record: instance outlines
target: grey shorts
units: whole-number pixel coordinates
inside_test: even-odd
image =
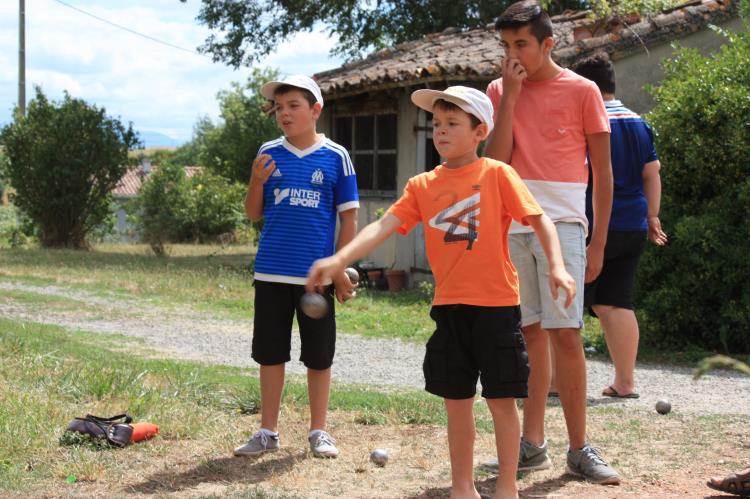
[[[557,300],[553,300],[549,287],[549,267],[547,259],[535,233],[509,234],[509,248],[512,262],[518,272],[520,292],[522,327],[540,322],[544,329],[569,328],[583,328],[583,306],[586,259],[586,248],[584,227],[577,223],[555,223],[560,242],[564,263],[567,271],[575,279],[577,294],[570,308],[564,309],[566,297],[564,292],[560,292]]]

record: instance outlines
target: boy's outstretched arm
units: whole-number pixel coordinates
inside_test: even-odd
[[[270,155],[262,154],[255,158],[252,164],[251,171],[251,175],[244,203],[245,212],[247,217],[253,221],[257,221],[263,218],[263,186],[275,169],[275,163]]]
[[[526,221],[534,230],[543,249],[549,263],[549,283],[551,294],[554,299],[558,299],[558,289],[562,288],[566,293],[566,297],[565,308],[570,307],[576,295],[576,284],[574,279],[566,270],[562,256],[560,245],[555,226],[545,214],[535,215],[525,217]]]
[[[337,288],[348,289],[350,285],[348,279],[343,271],[346,265],[368,254],[389,237],[402,223],[397,217],[391,214],[387,214],[378,220],[368,225],[347,244],[341,248],[332,256],[315,261],[308,273],[306,288],[308,292],[322,289],[326,283],[332,280]]]
[[[604,249],[606,244],[613,199],[613,177],[610,150],[610,134],[605,132],[586,135],[588,149],[593,176],[593,215],[594,221],[591,229],[591,239],[587,251],[585,282],[592,282],[600,273],[603,265]]]

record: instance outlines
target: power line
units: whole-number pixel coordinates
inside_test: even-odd
[[[71,9],[107,24],[157,43],[179,50],[210,59],[210,57],[191,49],[186,48],[164,41],[113,22],[79,8],[60,0],[53,0],[56,2]]]

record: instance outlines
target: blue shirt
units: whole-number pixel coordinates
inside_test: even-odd
[[[263,187],[263,224],[255,266],[255,279],[265,281],[304,284],[308,270],[315,260],[333,254],[337,213],[358,207],[359,203],[355,171],[347,151],[343,147],[324,137],[308,149],[299,150],[282,137],[261,145],[258,154],[269,154],[275,162],[276,168]]]
[[[611,127],[610,141],[611,145],[611,160],[614,180],[613,203],[609,227],[610,230],[632,231],[648,230],[647,216],[648,205],[643,188],[643,168],[645,164],[658,159],[653,142],[653,134],[649,125],[637,114],[627,108],[618,100],[604,101]],[[593,220],[592,195],[592,185],[590,180],[587,192],[587,214],[590,225]]]

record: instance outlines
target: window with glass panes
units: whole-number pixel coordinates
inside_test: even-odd
[[[362,191],[374,193],[382,192],[392,194],[396,188],[397,114],[383,114],[364,116],[338,116],[334,118],[334,140],[348,150],[356,171],[358,188]]]

